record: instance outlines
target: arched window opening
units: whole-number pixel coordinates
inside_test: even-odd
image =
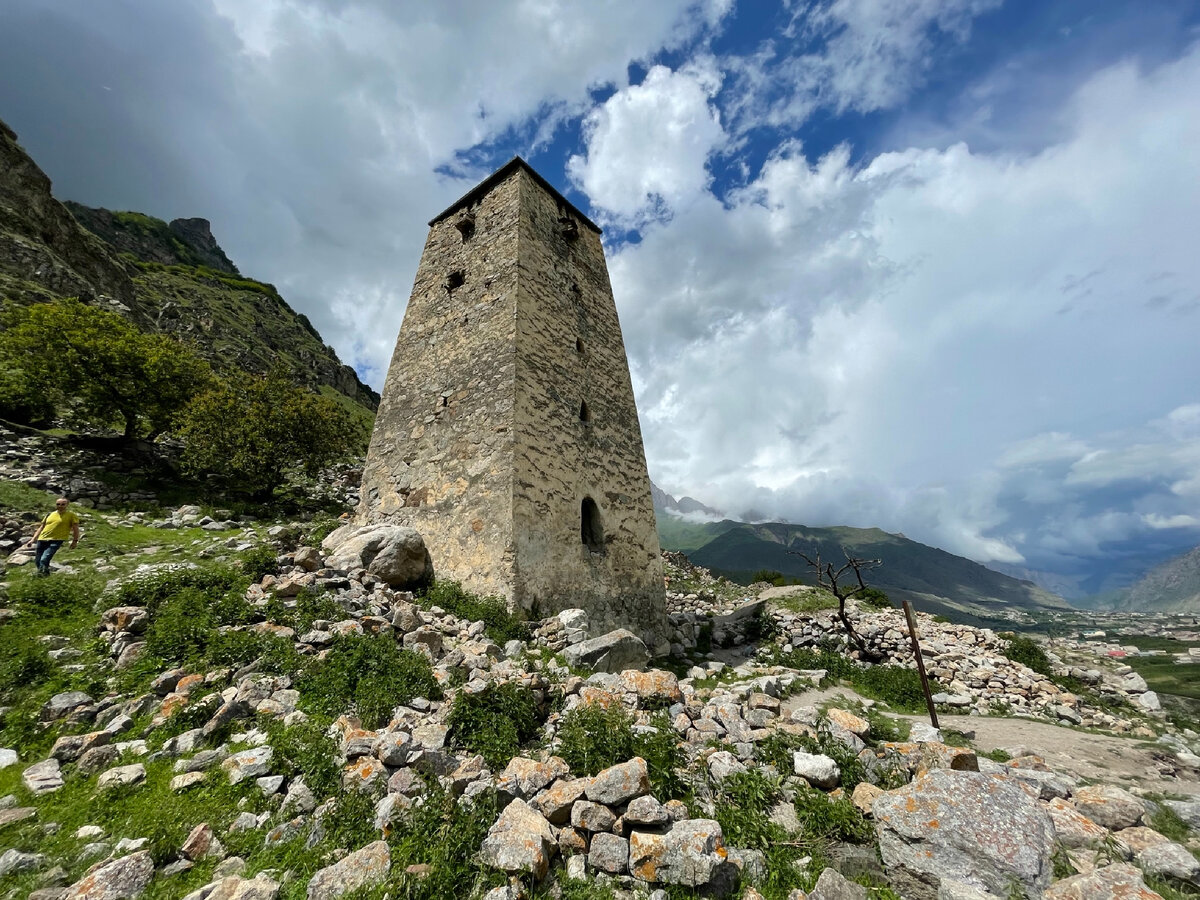
[[[444,284],[447,291],[451,292],[465,283],[465,272],[461,270],[457,270],[449,273],[446,277]]]
[[[576,339],[575,346],[577,353],[582,354],[585,352],[585,346],[584,342],[581,337]]]
[[[588,423],[591,421],[591,412],[585,400],[581,404],[579,412],[579,417],[581,422]]]
[[[586,497],[582,500],[581,509],[581,541],[592,553],[604,553],[604,534],[599,510],[597,505],[591,497]]]

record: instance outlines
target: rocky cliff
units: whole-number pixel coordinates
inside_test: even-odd
[[[241,276],[213,236],[205,218],[176,219],[169,223],[140,213],[118,212],[61,203],[51,195],[51,182],[18,143],[16,134],[0,121],[0,307],[74,297],[115,310],[148,331],[171,333],[187,340],[220,371],[263,373],[281,363],[300,381],[317,390],[332,389],[368,411],[375,409],[379,398],[323,341],[306,317],[295,312],[272,285]]]

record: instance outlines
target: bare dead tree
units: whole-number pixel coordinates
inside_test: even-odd
[[[789,550],[790,554],[800,556],[816,573],[817,585],[829,591],[838,601],[838,616],[850,640],[862,658],[870,662],[880,662],[883,658],[882,654],[870,649],[854,628],[851,620],[846,611],[846,600],[864,595],[869,590],[862,574],[881,565],[883,561],[876,559],[863,559],[850,556],[843,547],[843,554],[846,559],[845,564],[835,570],[833,563],[821,561],[819,548],[813,558],[801,551]],[[839,581],[852,571],[858,586],[847,587]]]

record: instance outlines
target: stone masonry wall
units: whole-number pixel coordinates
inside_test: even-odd
[[[522,163],[503,169],[433,222],[384,389],[362,483],[359,521],[407,524],[423,534],[437,575],[461,581],[469,590],[506,597],[514,610],[544,616],[564,608],[585,607],[597,631],[622,626],[659,645],[666,629],[663,580],[649,482],[623,342],[598,231]],[[595,504],[599,528],[584,536],[584,498]]]
[[[518,567],[514,593],[520,605],[544,615],[571,607],[587,607],[595,628],[627,627],[649,639],[663,628],[665,608],[661,563],[645,459],[628,366],[599,233],[584,224],[563,204],[522,171],[517,345],[515,527]],[[588,548],[581,536],[582,503],[588,497],[596,504],[604,539],[599,550]],[[587,420],[580,418],[585,403]]]
[[[423,535],[438,575],[461,581],[471,591],[510,597],[512,574],[512,522],[514,358],[517,263],[518,183],[510,180],[499,185],[476,205],[476,233],[466,242],[451,220],[442,220],[431,227],[385,384],[363,476],[359,518],[366,522],[389,521],[414,527]],[[463,273],[463,284],[450,288],[448,280],[455,271]]]

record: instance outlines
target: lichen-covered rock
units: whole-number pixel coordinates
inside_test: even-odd
[[[261,746],[234,753],[221,763],[221,767],[228,772],[230,784],[236,784],[248,778],[255,778],[268,774],[273,754],[272,749],[268,746]]]
[[[1183,846],[1174,842],[1167,841],[1149,846],[1137,853],[1137,859],[1146,875],[1163,878],[1200,883],[1200,861]]]
[[[640,701],[673,703],[682,700],[682,695],[676,675],[667,671],[656,669],[641,671],[631,669],[621,672],[621,681],[626,691],[637,695]]]
[[[185,896],[182,900],[277,900],[280,888],[280,884],[261,874],[252,879],[245,879],[236,875],[230,875]]]
[[[326,540],[336,539],[326,560],[327,566],[345,571],[364,569],[397,590],[411,589],[427,583],[433,574],[432,563],[423,538],[416,530],[401,525],[371,525],[342,534],[334,531]]]
[[[307,900],[333,900],[358,889],[383,882],[386,878],[391,864],[389,847],[385,841],[380,840],[372,843],[348,855],[333,865],[319,870],[313,876],[307,886]]]
[[[649,792],[650,786],[646,761],[638,756],[631,760],[603,770],[593,777],[585,792],[588,800],[610,806],[617,806]]]
[[[1054,828],[1048,812],[1015,781],[1006,776],[934,769],[902,788],[882,794],[874,802],[872,808],[884,866],[907,876],[901,892],[913,900],[934,899],[938,882],[946,877],[1005,896],[1015,882],[1034,895],[1051,883]]]
[[[597,833],[592,837],[587,857],[588,865],[593,869],[613,875],[623,875],[627,869],[629,858],[629,841],[612,833]]]
[[[1044,900],[1163,900],[1162,896],[1145,885],[1141,871],[1129,864],[1120,863],[1103,867],[1090,873],[1068,877],[1048,887],[1042,896]]]
[[[550,825],[543,816],[520,799],[514,799],[504,810],[491,828],[481,848],[481,856],[488,865],[512,874],[529,873],[536,881],[544,878],[557,845]]]
[[[1141,821],[1145,813],[1145,805],[1141,800],[1125,790],[1115,786],[1101,784],[1080,788],[1075,794],[1073,799],[1075,808],[1084,815],[1106,828],[1112,830],[1118,830],[1136,825]]]
[[[589,783],[589,779],[560,779],[547,790],[534,799],[530,804],[552,824],[559,826],[566,824],[570,817],[573,804],[582,797]]]
[[[636,798],[630,802],[623,816],[624,821],[630,825],[646,825],[655,826],[665,824],[671,819],[665,807],[656,799],[652,796],[647,795]]]
[[[628,629],[616,629],[598,637],[567,647],[563,652],[568,664],[574,667],[584,667],[603,672],[618,673],[628,669],[644,669],[649,661],[650,655],[645,643]]]
[[[849,881],[834,868],[824,868],[813,889],[808,895],[808,900],[867,900],[867,893],[866,888]]]
[[[1055,827],[1057,839],[1068,849],[1097,846],[1107,835],[1108,831],[1077,810],[1064,800],[1056,798],[1048,802],[1047,807]]]
[[[570,771],[566,763],[561,757],[551,757],[545,761],[536,760],[523,757],[513,757],[497,779],[497,789],[511,796],[524,799],[532,796]]]
[[[573,827],[589,832],[606,832],[612,829],[617,817],[604,805],[586,800],[582,800],[575,803],[572,808],[570,821]]]
[[[708,886],[714,882],[724,882],[726,873],[720,871],[728,865],[722,830],[718,822],[706,819],[690,819],[674,823],[669,830],[662,834],[633,831],[629,837],[630,851],[629,865],[631,874],[638,880],[653,884],[672,884],[694,887]]]
[[[154,865],[149,851],[140,851],[100,865],[67,889],[62,900],[120,900],[137,897],[144,891],[154,874]]]

